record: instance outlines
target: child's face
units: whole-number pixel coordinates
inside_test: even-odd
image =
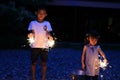
[[[37,16],[38,21],[43,21],[44,19],[47,15],[46,10],[42,9],[38,11]]]
[[[94,46],[95,45],[97,44],[98,40],[97,38],[93,37],[89,37],[89,41],[90,45]]]

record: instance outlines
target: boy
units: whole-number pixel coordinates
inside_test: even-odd
[[[48,57],[48,52],[47,47],[48,49],[47,43],[48,39],[53,39],[51,35],[48,33],[52,31],[52,29],[50,23],[48,21],[44,21],[44,19],[47,15],[46,10],[42,8],[40,9],[38,9],[36,16],[37,14],[37,20],[31,21],[29,25],[29,28],[28,29],[30,33],[28,34],[28,38],[34,37],[34,42],[31,46],[32,50],[31,57],[32,63],[31,68],[32,76],[32,80],[36,80],[35,78],[36,68],[37,60],[40,55],[40,59],[42,68],[42,80],[45,80],[46,76],[46,71],[47,67],[46,64]]]

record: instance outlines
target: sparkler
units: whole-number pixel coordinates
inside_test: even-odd
[[[107,66],[109,63],[107,63],[107,62],[103,60],[104,61],[100,60],[100,67],[105,70]]]
[[[29,43],[29,45],[32,45],[33,44],[35,40],[34,41],[34,37],[31,37],[27,39]]]
[[[102,60],[102,58],[99,54],[99,58],[100,68],[103,68],[101,69],[105,70],[109,63],[105,60]]]
[[[48,47],[52,48],[55,44],[55,41],[53,40],[48,40],[48,44],[47,42],[48,46]]]
[[[99,60],[100,66],[98,66],[104,70],[107,68],[109,63],[105,60],[104,61],[100,55],[99,56]],[[101,80],[104,80],[104,75],[101,74],[100,76]],[[110,67],[110,66],[109,65],[109,67]]]
[[[55,41],[53,40],[49,40],[49,38],[47,44],[49,48],[51,48],[55,45]],[[29,43],[30,46],[34,43],[35,39],[34,41],[34,37],[31,37],[27,39]]]

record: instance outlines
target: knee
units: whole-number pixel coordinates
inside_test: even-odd
[[[41,63],[42,68],[43,67],[46,67],[46,63]]]
[[[35,66],[37,65],[37,62],[32,62],[32,65]]]

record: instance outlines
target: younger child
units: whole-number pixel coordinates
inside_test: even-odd
[[[99,70],[99,64],[100,66],[99,61],[99,56],[98,58],[99,54],[103,57],[104,60],[102,61],[107,62],[107,60],[104,53],[101,49],[99,45],[97,45],[98,39],[99,37],[96,31],[92,31],[87,35],[88,37],[87,36],[88,44],[84,45],[84,48],[83,49],[81,62],[82,64],[82,68],[85,72],[86,78],[85,80],[92,80],[90,79],[94,80],[98,80]]]

